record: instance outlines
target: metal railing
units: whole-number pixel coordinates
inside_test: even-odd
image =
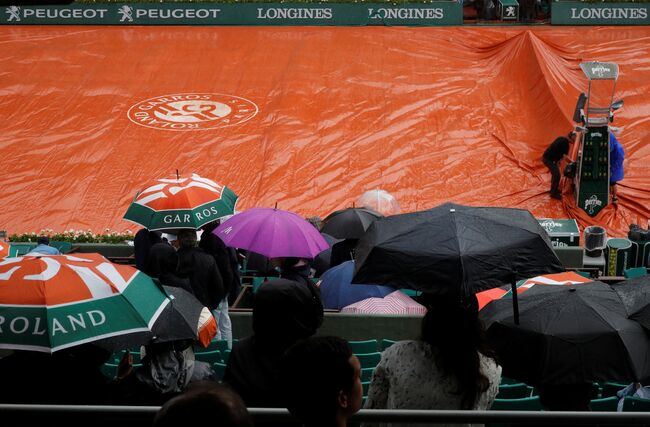
[[[552,425],[563,424],[588,425],[650,425],[650,412],[600,412],[488,411],[428,410],[362,410],[351,419],[352,422],[390,422],[430,424],[437,423],[502,423]],[[94,420],[103,424],[120,422],[120,427],[135,425],[142,427],[150,424],[159,407],[153,406],[95,406],[73,405],[32,405],[0,404],[0,419],[5,420],[10,419],[21,420],[15,425],[28,425],[46,420],[48,425],[58,425],[59,421],[65,420],[65,425],[78,424],[74,421],[90,426]],[[256,422],[276,422],[296,423],[296,419],[285,409],[273,408],[248,408]]]

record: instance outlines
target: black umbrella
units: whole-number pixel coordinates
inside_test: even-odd
[[[650,330],[650,276],[645,276],[632,279],[628,279],[611,286],[621,299],[630,319],[633,319],[644,327]]]
[[[154,338],[153,342],[157,343],[177,340],[190,339],[210,342],[205,336],[213,335],[212,328],[216,334],[216,324],[210,325],[214,321],[208,308],[203,305],[194,295],[179,287],[163,286],[164,292],[170,297],[171,301],[163,310],[158,318],[152,327]]]
[[[609,285],[599,282],[581,284],[556,286],[534,286],[519,296],[520,324],[515,326],[510,301],[504,299],[492,301],[480,311],[480,317],[487,325],[488,340],[497,353],[503,369],[503,375],[534,385],[543,384],[576,384],[605,381],[634,382],[643,382],[650,378],[650,339],[644,329],[634,321],[627,319],[627,314],[622,302],[615,291]]]
[[[324,219],[321,232],[328,234],[336,238],[343,239],[359,239],[376,219],[383,216],[379,213],[366,208],[348,208],[334,212]]]
[[[317,255],[311,263],[312,268],[315,270],[314,277],[319,277],[325,272],[331,267],[332,247],[343,240],[335,238],[334,237],[325,233],[321,232],[322,237],[323,236],[330,247]]]
[[[360,240],[355,253],[356,271],[353,283],[377,283],[441,294],[456,294],[467,296],[477,292],[511,283],[520,278],[527,278],[543,274],[562,272],[564,268],[554,253],[548,236],[529,211],[518,209],[483,207],[471,207],[453,204],[445,204],[429,210],[381,218],[375,221]]]

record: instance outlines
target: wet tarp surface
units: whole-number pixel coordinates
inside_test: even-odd
[[[404,212],[426,209],[448,201],[463,204],[527,208],[537,217],[577,218],[582,227],[595,223],[606,227],[611,235],[624,235],[630,223],[646,224],[650,214],[650,27],[355,28],[263,27],[16,27],[0,26],[0,168],[2,172],[0,228],[13,232],[38,232],[41,228],[113,230],[135,229],[121,218],[137,190],[153,178],[194,172],[229,186],[240,196],[238,208],[278,206],[305,215],[325,215],[350,205],[367,189],[382,188],[395,195]],[[561,202],[549,198],[550,175],[540,160],[543,151],[555,137],[568,133],[577,96],[587,85],[578,63],[589,60],[616,62],[621,67],[617,95],[626,100],[613,125],[623,128],[618,137],[626,152],[624,181],[620,182],[618,207],[609,206],[594,219],[585,215],[567,194]]]

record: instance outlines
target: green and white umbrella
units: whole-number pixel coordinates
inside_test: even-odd
[[[174,178],[159,179],[154,181],[136,195],[124,216],[126,220],[136,223],[150,230],[197,229],[208,223],[233,214],[238,197],[232,190],[211,180],[193,174],[189,176],[178,176]]]
[[[152,338],[151,328],[170,300],[148,276],[129,266],[114,264],[98,254],[51,255],[6,258],[0,261],[0,348],[53,352],[81,344],[100,341],[103,347],[116,349],[128,341],[127,337],[132,335],[144,340]]]

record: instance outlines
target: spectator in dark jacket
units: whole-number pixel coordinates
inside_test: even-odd
[[[224,284],[216,262],[213,257],[197,247],[197,239],[195,230],[181,230],[177,235],[179,243],[179,249],[177,253],[179,258],[177,273],[179,277],[188,278],[194,295],[205,306],[214,311],[225,296]]]
[[[239,291],[240,285],[240,280],[236,256],[234,249],[227,247],[221,239],[212,232],[219,224],[218,220],[205,225],[203,231],[199,245],[205,252],[213,256],[217,264],[223,280],[226,295],[219,304],[217,308],[213,313],[218,325],[217,339],[222,339],[227,341],[229,347],[232,347],[232,324],[228,313],[229,305],[228,296],[233,294],[236,296]]]
[[[185,278],[179,277],[176,273],[179,261],[177,252],[169,243],[157,243],[151,247],[147,261],[145,273],[151,277],[158,279],[162,285],[178,287],[182,288],[191,293],[193,293],[189,278]]]
[[[144,272],[147,264],[147,260],[150,249],[154,244],[162,242],[161,233],[156,231],[150,231],[146,228],[142,228],[134,235],[134,255],[137,269]]]
[[[307,285],[281,279],[261,285],[255,297],[253,308],[253,335],[235,343],[226,368],[224,379],[242,398],[248,407],[283,407],[285,403],[280,390],[280,362],[286,349],[299,340],[314,335],[322,323],[323,317],[323,307],[318,291],[313,284]]]

